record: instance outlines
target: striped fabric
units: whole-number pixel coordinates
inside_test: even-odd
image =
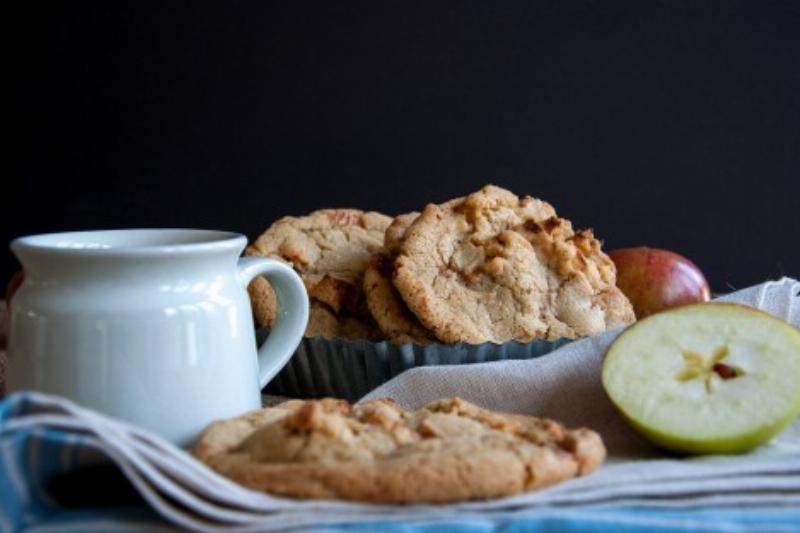
[[[151,509],[123,476],[96,437],[81,429],[70,428],[68,422],[55,422],[53,411],[36,393],[16,393],[0,403],[0,531],[112,531],[116,532],[177,531],[177,527]],[[651,500],[640,506],[617,507],[608,505],[522,509],[501,513],[462,512],[457,515],[443,515],[423,522],[393,521],[379,515],[371,521],[350,522],[345,515],[327,524],[307,523],[293,530],[422,532],[445,531],[483,532],[488,531],[567,531],[612,532],[644,531],[657,532],[688,531],[800,531],[800,509],[771,503],[765,494],[764,505],[758,509],[730,506],[711,508]],[[232,531],[258,531],[258,525],[233,524],[226,528]],[[221,526],[215,523],[214,530],[219,531]]]

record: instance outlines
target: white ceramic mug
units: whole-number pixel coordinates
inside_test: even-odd
[[[308,300],[302,281],[292,269],[279,261],[263,258],[238,258],[247,243],[243,235],[217,231],[171,229],[140,229],[45,234],[19,238],[10,245],[25,271],[25,280],[11,301],[8,347],[7,390],[31,389],[64,396],[81,404],[148,428],[180,445],[187,445],[208,422],[260,407],[260,389],[287,363],[302,337],[308,320]],[[275,289],[280,306],[277,322],[265,344],[256,350],[253,321],[245,286],[257,275],[264,275]]]

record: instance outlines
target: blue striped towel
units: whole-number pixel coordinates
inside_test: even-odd
[[[513,500],[499,507],[471,503],[438,512],[430,507],[399,507],[327,502],[296,502],[250,492],[227,481],[190,458],[188,454],[153,435],[86,410],[60,398],[29,392],[15,393],[0,404],[0,531],[171,531],[175,528],[209,531],[315,530],[324,531],[556,531],[800,531],[800,457],[776,464],[766,461],[742,476],[752,488],[738,496],[697,493],[684,498],[669,494],[669,483],[663,483],[663,497],[646,497],[622,503],[595,497],[576,504],[556,497],[544,505],[514,505]]]

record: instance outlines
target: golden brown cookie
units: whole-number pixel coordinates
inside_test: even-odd
[[[568,430],[555,421],[529,416],[494,413],[457,398],[438,401],[416,411],[406,411],[389,400],[374,400],[352,406],[341,400],[292,401],[212,424],[201,434],[192,451],[195,456],[220,473],[247,487],[277,495],[298,498],[336,499],[394,503],[432,502],[439,503],[503,497],[546,486],[593,471],[605,459],[605,449],[599,434],[587,429]]]
[[[569,221],[558,218],[551,204],[531,197],[519,198],[507,190],[494,186],[488,186],[466,197],[440,205],[429,204],[405,232],[395,264],[394,285],[412,312],[443,342],[502,343],[512,339],[525,342],[537,339],[572,338],[594,334],[615,326],[632,322],[635,318],[630,303],[616,286],[616,271],[613,262],[602,252],[590,229],[575,233]]]
[[[315,302],[326,307],[318,307],[317,316],[325,315],[325,327],[315,327],[313,308],[309,331],[326,332],[347,330],[354,334],[361,330],[373,332],[377,330],[367,310],[363,292],[363,274],[372,253],[382,247],[384,233],[392,219],[379,213],[347,209],[323,209],[302,217],[285,217],[276,222],[248,247],[245,255],[281,258],[290,263],[303,279],[313,307]],[[277,307],[275,294],[267,281],[258,277],[250,284],[249,291],[256,320],[259,325],[269,327],[273,324]],[[341,320],[347,323],[333,328],[329,327],[332,320]],[[321,308],[329,312],[322,314]]]
[[[419,216],[419,212],[412,212],[399,215],[395,217],[387,228],[384,235],[384,246],[388,253],[394,255],[398,253],[406,232],[411,225]]]
[[[393,265],[393,256],[387,251],[374,254],[365,272],[364,279],[364,288],[367,304],[371,314],[383,334],[392,342],[398,344],[407,343],[420,344],[428,344],[437,340],[431,331],[421,324],[414,314],[410,311],[392,283]]]
[[[374,321],[367,317],[358,317],[345,314],[335,314],[332,310],[322,303],[312,300],[309,309],[309,321],[305,333],[305,337],[323,337],[327,339],[362,340],[378,341],[386,338],[378,326]]]
[[[401,245],[405,232],[414,220],[420,215],[416,212],[396,216],[385,232],[384,241],[385,248],[373,255],[364,275],[364,291],[368,308],[375,321],[385,336],[392,342],[398,344],[406,343],[425,344],[437,341],[432,332],[423,326],[408,308],[393,285],[392,280],[395,256]]]

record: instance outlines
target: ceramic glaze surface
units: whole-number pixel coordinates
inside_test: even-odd
[[[55,234],[20,238],[11,245],[27,276],[12,301],[10,324],[8,390],[32,389],[60,395],[150,429],[179,444],[187,445],[208,422],[260,407],[260,388],[286,364],[303,335],[308,315],[307,297],[301,279],[284,263],[264,258],[238,258],[247,241],[239,234],[198,230],[120,230]],[[257,275],[265,275],[276,289],[280,305],[279,320],[269,338],[257,353],[252,316],[245,286]]]

